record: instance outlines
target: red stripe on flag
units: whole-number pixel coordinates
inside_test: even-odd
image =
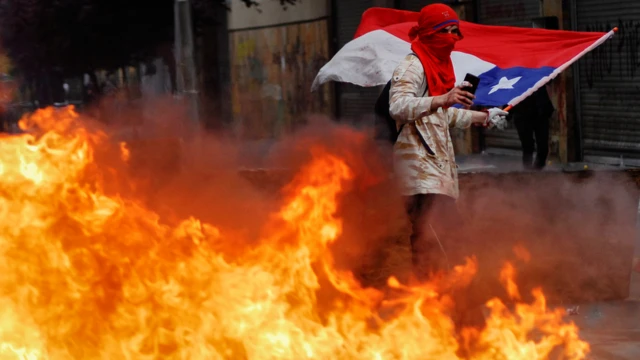
[[[560,67],[607,33],[601,32],[581,32],[484,25],[461,21],[460,26],[461,31],[464,35],[464,39],[456,44],[455,50],[467,53],[494,64],[502,68],[515,67],[540,68],[545,66],[554,67]],[[408,32],[417,22],[420,13],[386,8],[371,8],[364,12],[361,22],[356,32],[355,39],[374,30],[383,30],[405,41],[409,42]]]

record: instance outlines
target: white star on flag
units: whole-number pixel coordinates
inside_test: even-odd
[[[491,94],[501,89],[513,89],[513,85],[515,85],[521,78],[522,77],[517,77],[510,80],[506,77],[502,77],[497,85],[494,85],[491,90],[488,94]]]

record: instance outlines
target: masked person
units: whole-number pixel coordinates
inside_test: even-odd
[[[407,201],[407,211],[412,224],[411,247],[414,272],[418,280],[424,281],[432,274],[460,263],[458,233],[462,223],[456,205],[459,194],[457,167],[450,132],[450,127],[467,128],[472,124],[491,126],[505,124],[507,113],[496,107],[484,112],[468,110],[475,97],[464,89],[468,84],[455,85],[455,76],[452,62],[450,57],[456,43],[463,38],[458,17],[454,10],[443,4],[432,4],[423,8],[420,13],[418,23],[410,32],[412,54],[407,55],[394,71],[390,89],[389,112],[400,132],[394,147],[394,163],[401,190]],[[453,108],[460,103],[465,109]]]
[[[495,107],[486,112],[454,108],[455,103],[470,107],[474,98],[472,94],[464,90],[465,83],[456,87],[453,65],[450,57],[455,45],[463,36],[459,27],[459,20],[454,10],[443,4],[431,4],[421,10],[418,23],[410,32],[412,54],[408,55],[395,70],[391,80],[389,112],[400,130],[394,149],[394,162],[403,195],[407,197],[407,206],[412,225],[411,242],[414,270],[419,279],[424,279],[432,272],[442,269],[441,261],[429,259],[441,246],[429,234],[443,234],[458,226],[460,220],[457,214],[456,201],[459,195],[457,169],[449,127],[467,128],[472,124],[504,123],[507,113]]]

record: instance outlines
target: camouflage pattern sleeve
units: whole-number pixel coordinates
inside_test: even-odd
[[[470,127],[472,118],[472,111],[463,109],[453,108],[447,108],[447,117],[449,124],[450,128],[466,129]]]
[[[422,97],[425,91],[426,83],[422,66],[418,58],[413,55],[408,55],[398,66],[395,70],[391,80],[390,97],[390,115],[399,124],[408,123],[429,115],[432,101],[432,97]]]

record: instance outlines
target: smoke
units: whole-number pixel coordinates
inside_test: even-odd
[[[367,132],[342,125],[324,116],[310,116],[306,125],[294,133],[275,140],[250,141],[238,139],[232,131],[205,131],[190,124],[185,103],[168,97],[146,100],[142,108],[115,107],[112,99],[103,102],[102,106],[85,110],[86,115],[99,115],[99,121],[113,144],[125,142],[131,156],[125,168],[118,169],[116,177],[126,175],[128,186],[122,186],[122,179],[109,181],[115,191],[128,191],[162,217],[162,221],[177,221],[192,216],[232,233],[238,242],[235,252],[255,243],[270,217],[281,206],[284,187],[302,167],[310,161],[314,151],[321,148],[343,159],[355,175],[344,193],[337,216],[343,220],[343,234],[340,241],[331,247],[338,268],[352,271],[367,285],[383,286],[387,277],[378,275],[379,269],[384,267],[390,244],[400,243],[406,245],[402,235],[406,225],[402,200],[396,188],[389,163],[391,156],[390,148],[381,147],[373,141]],[[114,154],[108,153],[100,158],[99,162],[116,166],[107,159]],[[405,267],[402,273],[393,274],[402,278],[407,276],[410,267]]]
[[[325,117],[316,116],[309,119],[308,126],[280,143],[274,148],[272,161],[280,167],[287,166],[294,170],[309,159],[311,149],[321,147],[344,159],[354,173],[355,177],[340,202],[340,206],[337,216],[343,220],[343,234],[340,241],[335,244],[332,249],[338,268],[353,271],[366,285],[380,286],[386,283],[387,276],[379,276],[389,249],[397,250],[396,246],[388,247],[397,243],[407,245],[403,236],[406,220],[404,215],[403,200],[393,179],[389,164],[391,157],[390,149],[376,144],[366,130],[357,130],[352,127],[338,124]],[[410,268],[406,267],[400,271],[392,274],[404,278]]]
[[[477,279],[488,293],[499,291],[499,284],[491,280],[502,260],[513,255],[514,246],[524,247],[530,253],[529,261],[518,261],[518,283],[523,294],[528,294],[533,287],[542,287],[551,304],[571,304],[624,298],[628,296],[630,271],[633,254],[638,196],[636,187],[629,175],[623,172],[598,172],[564,173],[557,170],[539,173],[470,174],[461,176],[462,195],[459,204],[469,222],[468,251],[478,255],[480,271]]]
[[[283,187],[311,157],[314,149],[321,147],[345,160],[356,176],[341,199],[338,215],[343,221],[343,236],[331,248],[338,268],[352,271],[364,285],[382,288],[391,274],[406,282],[411,269],[408,221],[389,165],[390,149],[375,143],[367,130],[359,130],[322,116],[311,116],[304,128],[277,140],[254,142],[237,139],[231,132],[210,133],[188,126],[186,109],[171,98],[147,102],[144,117],[139,110],[125,110],[108,121],[107,130],[114,141],[126,141],[131,151],[128,172],[138,197],[168,221],[193,216],[233,233],[238,240],[236,252],[258,240],[262,228],[281,203]],[[470,302],[480,304],[494,296],[508,298],[498,276],[500,267],[507,261],[513,261],[524,300],[533,288],[541,286],[552,304],[563,304],[625,298],[628,292],[638,198],[635,186],[623,172],[588,172],[570,173],[550,170],[543,172],[509,172],[460,174],[461,197],[457,203],[464,219],[465,244],[455,244],[478,259],[479,271],[470,294]],[[530,254],[527,262],[521,251],[516,254],[513,249],[525,249]]]

